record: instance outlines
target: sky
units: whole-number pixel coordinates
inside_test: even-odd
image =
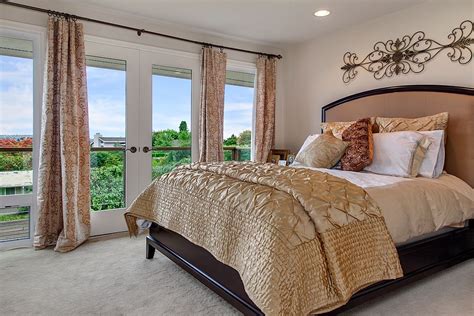
[[[187,79],[175,78],[154,75],[152,84],[153,94],[152,102],[153,104],[153,130],[173,129],[177,130],[181,121],[185,120],[188,124],[188,128],[190,128],[191,109],[191,80]],[[252,126],[253,88],[226,85],[225,95],[224,118],[224,138],[227,138],[233,134],[237,136],[246,129],[251,130]]]
[[[224,138],[227,138],[233,134],[237,137],[243,130],[252,130],[253,103],[254,99],[254,88],[236,86],[232,85],[226,85],[225,91],[224,114]]]
[[[4,56],[0,55],[0,135],[32,135],[33,131],[33,61],[30,59]]]
[[[4,56],[0,56],[0,135],[31,135],[33,118],[33,84],[32,80],[33,64],[31,59]],[[125,71],[92,67],[87,67],[90,137],[92,138],[95,133],[100,133],[104,136],[125,136],[125,91],[126,75]],[[186,121],[191,128],[191,81],[187,79],[174,78],[154,75],[152,82],[153,96],[152,100],[153,104],[153,130],[173,129],[177,130],[181,121]],[[253,88],[226,85],[225,96],[224,127],[224,139],[234,134],[237,135],[245,129],[252,129]],[[130,105],[132,110],[134,105]]]

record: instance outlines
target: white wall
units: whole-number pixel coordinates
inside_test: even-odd
[[[19,0],[18,2],[25,4],[52,10],[64,12],[119,24],[129,25],[135,27],[158,32],[221,45],[276,54],[281,54],[282,50],[265,44],[248,41],[243,39],[206,33],[187,28],[183,28],[178,25],[162,22],[136,15],[111,10],[107,10],[83,4],[79,1],[73,2],[69,4],[59,3],[53,0]],[[200,53],[201,47],[195,44],[144,34],[139,37],[135,32],[116,28],[94,23],[84,22],[85,35],[92,35],[117,40],[195,53]],[[47,23],[47,14],[4,5],[0,5],[0,19],[46,27]],[[276,123],[278,127],[276,134],[276,147],[282,147],[285,141],[284,105],[283,104],[284,98],[283,94],[285,90],[283,86],[282,70],[284,59],[279,61],[277,71],[277,85],[278,89],[277,96]],[[247,62],[255,62],[257,55],[237,52],[228,50],[227,54],[229,59]]]
[[[284,69],[286,116],[286,132],[285,145],[294,151],[298,150],[308,133],[320,133],[320,119],[321,107],[333,101],[358,92],[388,86],[414,84],[442,84],[474,87],[474,61],[467,65],[460,65],[450,61],[445,52],[438,55],[434,60],[427,63],[424,71],[419,74],[412,73],[379,80],[373,79],[373,75],[361,69],[356,78],[346,85],[342,80],[343,71],[339,69],[343,64],[342,58],[344,53],[348,51],[357,53],[360,59],[370,52],[376,42],[384,41],[411,34],[420,30],[426,32],[426,37],[444,43],[448,42],[447,35],[464,20],[473,20],[473,2],[469,0],[446,0],[428,3],[384,16],[353,27],[335,32],[295,46],[290,47],[286,50]]]
[[[474,61],[467,65],[452,63],[444,53],[439,54],[434,60],[428,63],[422,73],[404,75],[375,81],[372,74],[360,70],[357,77],[347,85],[342,82],[342,56],[346,51],[356,52],[361,59],[371,50],[375,42],[395,39],[404,35],[410,35],[419,30],[424,31],[428,37],[443,43],[447,41],[447,35],[465,19],[474,19],[473,0],[435,0],[397,12],[345,29],[321,36],[305,43],[278,48],[237,38],[205,33],[171,24],[116,11],[106,11],[82,4],[78,1],[67,5],[51,0],[18,0],[23,3],[50,9],[138,27],[207,42],[278,54],[282,54],[284,58],[278,62],[277,75],[276,148],[289,148],[296,152],[308,134],[320,131],[320,112],[322,106],[340,98],[361,91],[387,86],[413,84],[441,84],[467,86],[474,86]],[[197,45],[149,35],[139,37],[133,32],[97,24],[84,22],[86,34],[136,43],[198,53],[201,48]],[[1,5],[0,18],[20,22],[43,26],[46,26],[46,14]],[[230,59],[252,62],[256,59],[256,55],[227,51]]]

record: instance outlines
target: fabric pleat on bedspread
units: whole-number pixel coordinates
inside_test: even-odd
[[[138,234],[137,218],[153,221],[164,227],[180,234],[197,245],[203,247],[219,260],[238,271],[247,293],[254,303],[267,315],[304,315],[329,311],[345,304],[354,293],[366,286],[382,280],[402,277],[402,272],[395,247],[388,232],[379,208],[363,189],[343,179],[313,170],[289,168],[271,164],[251,163],[197,163],[180,167],[156,180],[133,202],[125,216],[131,234]]]

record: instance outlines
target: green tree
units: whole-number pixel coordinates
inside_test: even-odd
[[[108,152],[104,151],[100,152],[91,152],[90,163],[92,168],[97,167],[97,168],[104,167],[109,167],[123,165],[123,153],[119,152]]]
[[[123,153],[119,152],[114,152],[100,151],[91,153],[91,208],[95,211],[124,207],[124,166]],[[152,152],[152,169],[153,179],[173,170],[176,166],[191,162],[191,150],[179,150],[165,151],[156,150]],[[181,121],[177,130],[170,129],[152,132],[152,147],[187,147],[191,146],[191,134],[185,121]]]
[[[233,146],[237,145],[237,138],[233,133],[231,136],[224,140],[224,146]]]
[[[179,141],[177,146],[182,147],[190,147],[191,145],[191,134],[188,129],[186,121],[181,121],[179,128],[178,141]]]
[[[244,130],[244,131],[240,133],[237,139],[237,145],[241,147],[250,147],[251,145],[251,131],[249,130]]]
[[[122,208],[125,206],[124,201],[124,195],[123,164],[118,165],[106,166],[91,168],[91,209],[95,211],[118,208]],[[112,153],[104,153],[108,155]]]
[[[153,173],[153,179],[172,170],[179,165],[191,162],[191,151],[190,150],[154,151],[153,154],[153,163],[152,167]],[[191,147],[191,134],[185,121],[181,121],[177,131],[169,129],[168,130],[158,131],[153,133],[153,146],[156,147]]]
[[[32,170],[32,157],[31,153],[4,153],[0,155],[0,171],[13,171]]]
[[[5,171],[13,171],[32,170],[32,153],[23,153],[19,152],[17,153],[11,152],[13,153],[4,153],[0,154],[0,172]],[[4,138],[0,139],[0,148],[32,148],[32,137],[25,137],[21,139],[11,138]]]
[[[180,125],[179,126],[179,132],[188,132],[188,129],[186,121],[181,121]]]
[[[187,131],[183,132],[179,132],[178,136],[178,140],[175,142],[177,146],[182,147],[190,147],[191,145],[191,133]]]
[[[175,130],[169,129],[165,130],[159,131],[153,132],[152,141],[152,146],[155,147],[166,147],[173,146],[173,141],[178,140],[179,136],[179,132]]]

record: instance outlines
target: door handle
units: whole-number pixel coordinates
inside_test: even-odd
[[[136,153],[137,152],[137,148],[134,146],[133,146],[129,148],[124,151],[130,151],[132,153]]]
[[[146,153],[150,152],[151,150],[149,147],[145,146],[143,148],[143,152]]]

